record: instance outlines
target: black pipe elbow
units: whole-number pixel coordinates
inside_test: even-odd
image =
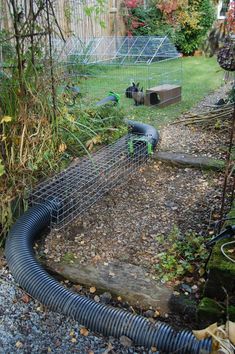
[[[153,151],[155,150],[160,137],[158,132],[153,126],[135,121],[129,120],[125,121],[127,122],[129,130],[131,133],[139,135],[144,136],[151,145]]]

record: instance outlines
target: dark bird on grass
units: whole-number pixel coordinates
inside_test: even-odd
[[[79,87],[77,86],[71,85],[73,86],[67,85],[65,86],[66,90],[70,91],[75,94],[79,95],[81,92]]]
[[[69,105],[68,106],[72,107],[73,106],[76,104],[76,100],[81,93],[80,88],[77,86],[71,85],[73,86],[67,85],[65,87],[65,92],[66,90],[68,94],[69,92],[71,102],[67,104]]]

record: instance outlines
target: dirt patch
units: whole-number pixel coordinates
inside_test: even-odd
[[[197,169],[171,167],[159,162],[151,161],[148,165],[140,169],[137,174],[130,179],[126,185],[113,190],[88,211],[78,218],[67,228],[61,231],[52,231],[48,236],[40,252],[53,261],[79,262],[85,264],[107,263],[114,261],[125,262],[143,267],[154,278],[158,280],[158,276],[155,268],[158,253],[166,250],[158,240],[157,235],[163,235],[166,240],[173,227],[177,226],[182,234],[191,230],[207,238],[210,221],[217,218],[221,200],[223,177],[220,173],[211,171],[207,172]],[[189,153],[198,156],[206,156],[224,160],[228,146],[228,133],[224,131],[209,131],[193,127],[186,127],[182,124],[165,126],[161,132],[161,141],[159,145],[159,150]],[[222,87],[219,91],[209,96],[192,110],[197,112],[215,108],[207,107],[222,97],[229,87]]]
[[[178,123],[179,124],[168,125],[161,130],[161,143],[159,148],[164,151],[181,152],[211,157],[219,159],[224,158],[228,147],[228,131],[221,129],[210,131],[201,129],[196,126],[187,127]],[[216,109],[216,103],[222,99],[226,99],[228,92],[232,89],[232,85],[230,82],[221,87],[216,91],[208,95],[191,109],[190,112],[195,114],[199,114],[203,112],[208,112]],[[180,121],[184,119],[184,115],[177,120]]]
[[[173,226],[177,226],[182,233],[188,230],[193,230],[200,234],[206,234],[211,215],[217,210],[220,199],[220,174],[189,169],[180,169],[167,166],[158,162],[153,162],[144,168],[123,187],[117,188],[95,205],[87,212],[73,222],[66,230],[50,233],[46,240],[44,251],[47,257],[59,262],[64,257],[73,257],[83,263],[106,262],[117,260],[143,266],[147,268],[151,273],[155,275],[155,266],[156,254],[164,250],[155,237],[159,234],[163,234],[166,238]]]
[[[204,156],[211,157],[217,159],[224,159],[226,152],[228,148],[228,132],[217,131],[210,132],[194,127],[187,127],[182,124],[178,124],[176,125],[169,125],[161,130],[161,143],[158,149],[165,151],[178,152],[182,152],[192,154],[198,156]]]

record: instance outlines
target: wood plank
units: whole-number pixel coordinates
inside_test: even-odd
[[[190,154],[178,152],[159,151],[155,154],[154,158],[157,160],[179,167],[190,167],[219,171],[223,171],[225,166],[225,162],[222,160],[218,160],[204,156],[195,156]]]
[[[148,276],[145,270],[138,266],[126,263],[117,262],[111,262],[107,264],[99,263],[96,265],[82,265],[78,263],[69,264],[65,263],[55,263],[51,261],[47,261],[46,266],[52,273],[57,274],[77,284],[88,286],[95,286],[99,294],[100,293],[106,291],[110,292],[115,297],[113,298],[120,296],[123,301],[127,301],[132,306],[137,306],[147,310],[150,306],[154,309],[159,309],[161,314],[167,313],[169,310],[169,302],[174,290],[162,284],[159,284]]]

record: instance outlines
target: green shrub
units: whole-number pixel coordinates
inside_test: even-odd
[[[163,248],[167,250],[157,254],[156,258],[157,260],[155,268],[159,277],[163,282],[168,281],[179,278],[188,273],[196,273],[200,276],[204,272],[203,265],[208,256],[208,252],[205,246],[205,239],[201,236],[197,235],[193,232],[188,232],[183,235],[180,232],[178,228],[174,226],[171,232],[166,238],[162,236],[157,236],[157,239]]]
[[[190,11],[193,18],[194,17],[198,16],[198,20],[196,24],[190,21],[186,21],[181,23],[179,28],[176,32],[176,36],[175,43],[178,48],[182,53],[187,54],[191,54],[200,47],[204,40],[207,33],[212,26],[215,19],[215,8],[211,1],[212,0],[193,0],[189,3],[189,7],[187,10],[190,19]]]
[[[185,54],[191,54],[200,47],[208,31],[211,27],[215,18],[215,8],[211,0],[193,0],[189,1],[185,0],[177,0],[173,1],[169,0],[158,0],[153,1],[145,8],[136,1],[131,3],[126,0],[126,7],[127,11],[124,15],[124,22],[125,20],[128,35],[167,35],[176,45],[179,51]]]

